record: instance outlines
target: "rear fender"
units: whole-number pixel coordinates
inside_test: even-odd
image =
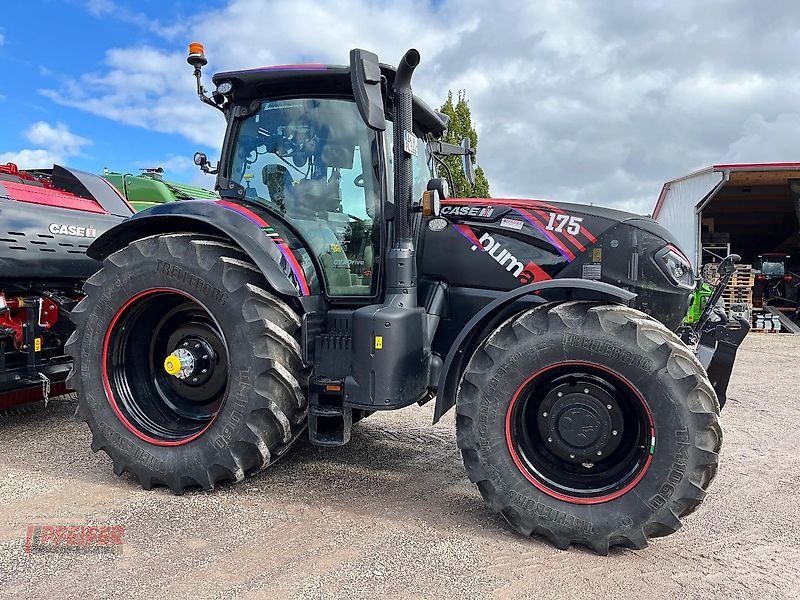
[[[137,239],[160,234],[188,231],[212,235],[221,235],[230,239],[246,253],[262,273],[276,293],[291,297],[308,295],[307,285],[301,285],[291,271],[287,272],[280,266],[283,255],[277,246],[255,221],[227,206],[214,201],[182,201],[159,205],[133,216],[107,231],[91,244],[86,253],[99,262]]]
[[[444,363],[439,379],[433,423],[437,423],[443,415],[455,405],[457,388],[462,373],[478,344],[503,320],[511,316],[513,304],[527,296],[534,295],[540,298],[541,303],[560,300],[594,300],[607,301],[618,304],[628,304],[636,294],[604,282],[572,278],[563,278],[543,281],[518,287],[497,298],[482,309],[465,325],[453,344]]]

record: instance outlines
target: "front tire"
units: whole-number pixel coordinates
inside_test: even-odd
[[[220,239],[188,234],[173,234],[140,239],[105,259],[103,266],[84,286],[85,297],[72,313],[77,328],[66,347],[74,362],[69,382],[80,398],[76,416],[87,423],[93,434],[92,449],[105,451],[112,458],[115,474],[132,473],[145,489],[164,484],[177,494],[192,486],[210,490],[221,481],[237,481],[266,467],[285,454],[307,427],[306,374],[297,340],[301,320],[293,309],[270,292],[262,275],[240,250]]]
[[[474,353],[462,377],[457,395],[457,434],[467,473],[491,507],[523,535],[541,534],[562,550],[579,543],[605,555],[610,546],[645,548],[648,537],[666,536],[681,527],[680,518],[697,509],[716,473],[722,434],[718,421],[719,407],[716,396],[699,362],[671,331],[642,313],[626,307],[584,302],[544,304],[507,321],[491,334]]]

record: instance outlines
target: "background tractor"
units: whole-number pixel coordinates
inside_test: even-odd
[[[242,479],[276,462],[303,436],[321,447],[348,444],[354,422],[375,412],[434,401],[434,423],[455,406],[458,440],[467,473],[488,503],[522,534],[540,533],[560,548],[582,543],[603,554],[613,545],[642,548],[650,537],[671,534],[702,501],[715,474],[722,437],[717,415],[727,380],[710,381],[703,366],[730,373],[734,355],[718,352],[715,335],[702,336],[697,345],[703,364],[676,335],[695,282],[690,264],[666,230],[651,220],[610,209],[518,199],[452,199],[438,169],[444,156],[462,156],[468,177],[474,172],[470,146],[441,143],[448,120],[411,93],[411,78],[421,56],[408,50],[396,68],[381,63],[371,52],[352,50],[349,65],[290,65],[216,74],[210,96],[200,83],[206,61],[201,44],[191,44],[190,55],[200,99],[225,114],[227,128],[218,165],[199,153],[194,160],[204,171],[215,173],[220,199],[166,203],[138,213],[99,237],[87,252],[103,266],[85,282],[84,298],[71,314],[77,328],[67,347],[75,363],[69,383],[79,392],[78,415],[93,431],[93,449],[107,452],[117,474],[132,473],[145,489],[164,484],[176,493]]]
[[[114,185],[137,212],[161,203],[189,199],[215,199],[219,196],[211,191],[195,186],[175,182],[163,179],[164,169],[160,167],[142,169],[139,175],[128,173],[121,173],[105,170],[102,176]]]

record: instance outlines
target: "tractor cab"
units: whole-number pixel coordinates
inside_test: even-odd
[[[298,237],[296,257],[311,288],[332,298],[374,299],[382,295],[382,264],[390,233],[384,224],[395,219],[397,199],[418,213],[435,193],[440,200],[449,186],[433,176],[435,156],[459,154],[472,160],[473,153],[467,145],[459,147],[435,141],[446,131],[448,118],[411,95],[411,125],[402,131],[399,161],[409,161],[410,190],[403,189],[404,198],[396,199],[393,191],[395,155],[395,111],[393,89],[397,70],[378,63],[376,55],[355,49],[349,66],[292,65],[219,73],[212,78],[216,89],[209,98],[198,81],[199,97],[223,111],[228,122],[221,160],[216,169],[220,196],[233,201],[245,199],[263,206],[294,232],[283,231],[287,237]],[[202,49],[195,45],[188,61],[199,68],[205,64]],[[207,171],[211,170],[204,155],[196,156],[196,162]]]

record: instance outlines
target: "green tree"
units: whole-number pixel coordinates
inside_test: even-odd
[[[468,137],[472,148],[477,151],[478,145],[478,135],[471,122],[471,114],[465,91],[460,89],[454,102],[453,92],[449,90],[447,99],[439,110],[450,117],[450,122],[447,134],[443,137],[443,141],[458,145],[464,137]],[[475,168],[475,185],[471,186],[467,180],[462,168],[462,158],[457,156],[443,158],[452,176],[452,182],[453,188],[450,193],[455,197],[490,197],[489,183],[481,167]]]

